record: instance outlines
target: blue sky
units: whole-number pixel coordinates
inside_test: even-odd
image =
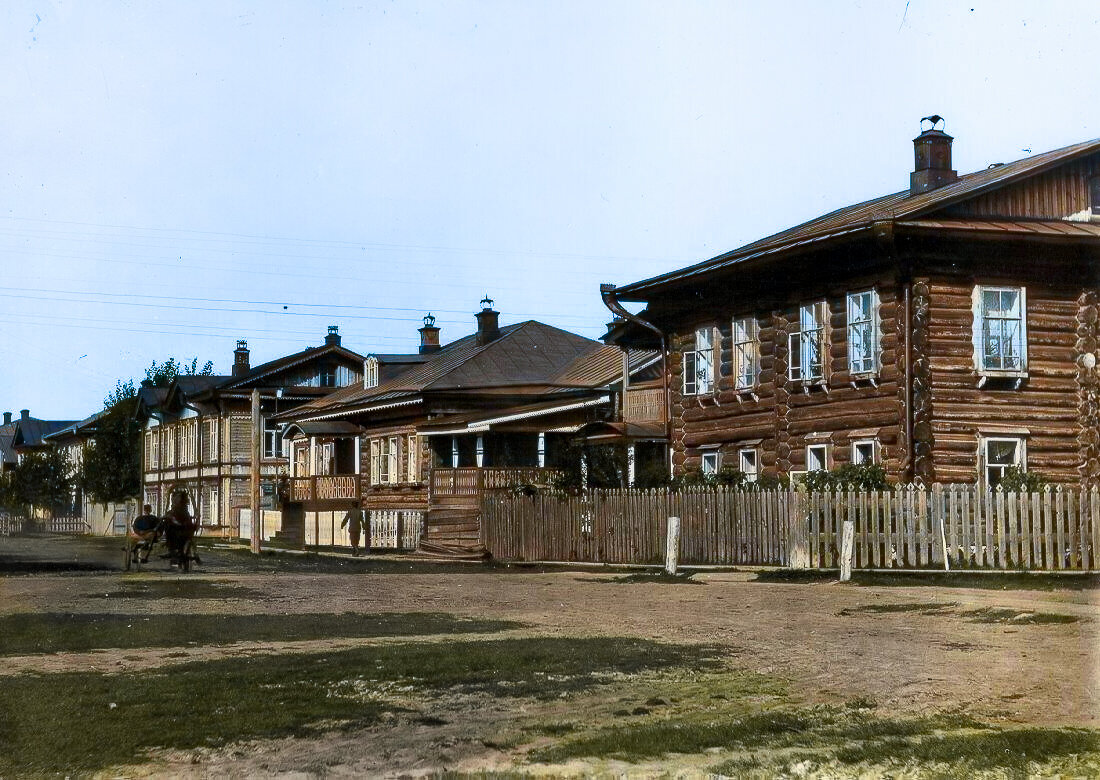
[[[328,324],[339,324],[345,345],[360,352],[412,350],[423,313],[436,313],[446,341],[469,332],[482,295],[493,296],[505,322],[534,318],[596,338],[609,318],[598,297],[599,282],[626,283],[701,260],[835,208],[906,187],[921,115],[945,115],[960,173],[1100,135],[1100,82],[1095,71],[1100,9],[1096,2],[616,2],[185,2],[12,2],[0,6],[0,149],[0,411],[26,408],[46,419],[80,418],[95,411],[118,378],[139,377],[151,360],[198,357],[226,373],[237,338],[248,339],[254,364],[321,343]]]

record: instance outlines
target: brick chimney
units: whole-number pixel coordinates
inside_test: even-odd
[[[339,346],[341,343],[341,338],[338,332],[338,326],[334,325],[330,325],[325,339],[325,346]]]
[[[20,416],[22,421],[26,421],[30,419],[30,414],[28,409],[21,409],[20,412]]]
[[[234,352],[234,363],[232,369],[232,377],[239,377],[247,374],[250,370],[250,354],[245,340],[238,340],[236,349]]]
[[[500,313],[493,309],[494,301],[487,296],[480,301],[481,309],[476,315],[478,327],[476,343],[480,346],[490,343],[500,335],[498,318]]]
[[[12,418],[12,413],[9,411],[4,412],[3,424],[8,426],[11,422]]]
[[[958,180],[957,172],[951,168],[952,137],[943,132],[944,119],[937,115],[921,118],[922,133],[913,140],[915,159],[914,170],[911,174],[910,193],[914,195],[930,191]]]
[[[435,352],[441,349],[439,333],[440,333],[440,328],[434,325],[436,320],[430,312],[423,319],[423,326],[418,331],[421,337],[421,341],[419,349],[419,354],[426,354]]]

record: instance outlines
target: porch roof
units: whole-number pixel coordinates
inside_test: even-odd
[[[511,407],[505,409],[485,410],[479,412],[447,416],[418,426],[418,433],[425,436],[448,435],[483,432],[490,430],[493,426],[535,418],[610,403],[610,396],[605,395],[594,398],[565,402],[557,401]]]
[[[291,438],[321,436],[350,437],[357,436],[363,431],[361,427],[350,422],[339,420],[321,421],[291,423],[283,432],[282,438]]]
[[[586,424],[577,431],[577,437],[592,441],[667,441],[666,429],[663,423],[641,423],[607,422],[600,421]]]

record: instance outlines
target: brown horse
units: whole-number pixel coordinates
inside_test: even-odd
[[[189,498],[188,494],[181,489],[172,493],[172,505],[163,518],[162,525],[168,550],[169,557],[173,565],[177,565],[184,569],[189,568],[190,561],[193,557],[190,552],[190,546],[198,526],[197,520],[190,513],[188,508]]]

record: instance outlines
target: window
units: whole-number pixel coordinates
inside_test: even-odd
[[[824,379],[824,359],[826,339],[826,326],[828,318],[828,307],[826,301],[820,301],[800,307],[799,316],[799,330],[789,335],[789,379],[810,382]]]
[[[1090,191],[1091,215],[1094,217],[1100,217],[1100,175],[1091,178],[1089,183]]]
[[[263,458],[275,458],[282,457],[282,443],[280,435],[279,425],[265,420],[264,423],[264,443]]]
[[[364,387],[369,389],[375,387],[379,384],[379,366],[377,357],[373,356],[368,356],[364,363]]]
[[[999,484],[1008,469],[1014,466],[1026,470],[1026,453],[1024,440],[1019,438],[982,438],[980,448],[980,457],[984,471],[984,476],[986,487],[991,488]]]
[[[732,326],[733,349],[732,354],[735,388],[739,390],[751,388],[755,386],[759,372],[759,357],[758,324],[754,317],[734,320]]]
[[[707,452],[702,454],[701,463],[701,470],[704,475],[717,475],[719,468],[719,453],[715,451],[713,452]]]
[[[879,327],[877,319],[878,297],[874,289],[862,292],[849,294],[847,298],[848,355],[849,371],[853,374],[870,374],[878,371],[879,333]]]
[[[747,482],[754,482],[758,479],[759,467],[758,453],[756,449],[743,449],[739,451],[739,470],[746,475]]]
[[[684,352],[683,395],[692,395],[703,394],[712,392],[714,375],[715,329],[711,326],[696,329],[695,336],[694,349],[690,349]]]
[[[809,472],[828,469],[828,445],[821,444],[819,445],[808,445],[806,448],[806,471]]]
[[[853,442],[852,447],[852,462],[854,465],[875,464],[879,462],[877,441],[873,440],[862,440]]]
[[[309,476],[309,447],[308,442],[295,444],[295,467],[294,476],[300,477]]]
[[[319,450],[319,462],[316,474],[326,476],[335,474],[335,443],[330,441],[321,443]]]
[[[321,387],[333,387],[337,386],[336,366],[332,365],[326,365],[319,368],[318,385]]]
[[[976,368],[979,372],[1019,374],[1026,371],[1026,306],[1025,289],[1021,287],[979,287],[974,288],[974,331]]]

